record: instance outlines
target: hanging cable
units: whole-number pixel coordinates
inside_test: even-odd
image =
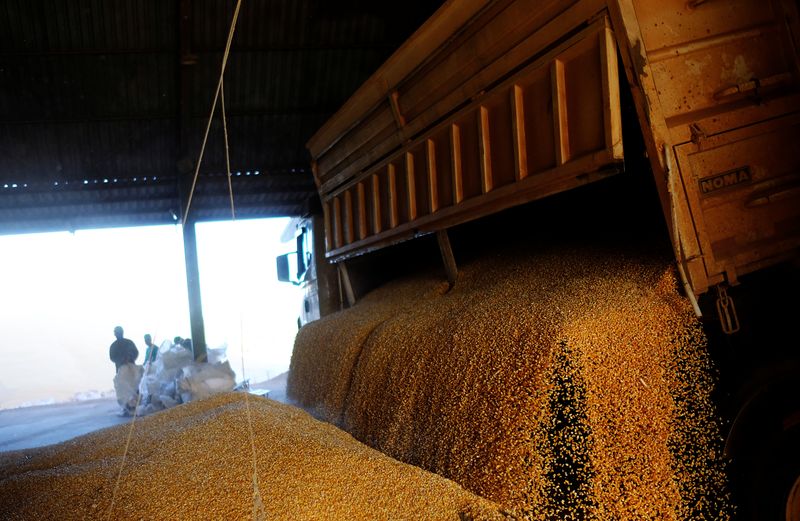
[[[187,222],[193,196],[196,186],[210,130],[218,100],[222,97],[222,113],[226,163],[226,169],[231,206],[232,221],[235,221],[235,210],[231,178],[227,126],[224,103],[223,81],[233,37],[241,6],[241,0],[237,0],[223,56],[219,78],[194,174],[192,183],[183,217],[183,225]],[[249,392],[245,392],[246,409],[253,467],[252,481],[253,487],[253,521],[259,521],[265,519],[265,510],[259,487],[255,441],[249,401]],[[106,514],[106,519],[110,519],[115,505],[117,495],[135,426],[138,409],[140,405],[142,394],[140,390],[137,397],[136,407],[129,429],[109,508]],[[242,340],[242,374],[245,378],[244,351]],[[240,327],[243,340],[243,324],[240,310]]]
[[[229,146],[225,105],[224,86],[224,82],[220,82],[221,111],[222,117],[225,152],[226,168],[226,174],[229,192],[231,209],[231,216],[233,222],[236,218],[233,193],[232,182],[232,177],[230,165]]]
[[[253,521],[259,521],[265,519],[265,511],[259,485],[255,441],[249,398],[249,383],[244,390],[245,394],[246,412],[247,417],[253,468],[252,480],[253,490]],[[236,218],[230,163],[229,144],[225,109],[224,82],[221,80],[219,89],[220,93],[222,119],[225,150],[226,174],[228,185],[231,208],[231,222],[235,224]],[[247,383],[245,366],[243,314],[241,308],[241,298],[238,298],[239,306],[240,340],[242,381]],[[242,286],[240,282],[237,285],[240,292]],[[239,250],[238,244],[235,249]]]
[[[187,222],[188,216],[200,169],[206,146],[211,125],[218,101],[222,85],[231,45],[241,5],[241,0],[237,0],[237,2],[230,28],[222,61],[220,74],[217,86],[215,92],[210,113],[206,127],[203,140],[195,170],[191,188],[189,194],[186,208],[183,217],[183,224]]]

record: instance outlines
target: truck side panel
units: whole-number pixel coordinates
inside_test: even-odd
[[[461,88],[454,92],[461,96],[460,108],[371,164],[339,162],[331,172],[324,157],[317,158],[321,196],[330,220],[328,257],[337,260],[493,213],[502,209],[573,188],[618,172],[623,157],[616,45],[608,20],[600,11],[589,24],[575,15],[596,6],[589,0],[557,16],[544,27],[565,33],[531,34],[519,45],[548,41],[552,46],[538,57],[514,55],[518,70],[509,76],[500,75],[515,68],[508,55],[502,55],[473,74],[489,87],[474,94]],[[358,136],[372,123],[362,120],[325,154],[352,152],[355,161],[364,161],[367,146],[377,155],[383,145],[365,145]],[[482,34],[488,24],[466,41],[491,42],[491,34]],[[413,110],[411,114],[417,123],[432,117],[431,112]],[[398,118],[404,97],[394,98]],[[440,102],[421,95],[431,107]],[[400,131],[409,131],[400,122]],[[508,9],[521,2],[512,2]]]
[[[633,89],[652,164],[679,261],[683,263],[696,294],[722,282],[736,283],[737,276],[776,262],[796,252],[800,242],[800,190],[796,189],[800,172],[800,160],[791,151],[800,140],[795,116],[800,110],[797,43],[798,26],[796,5],[791,2],[750,0],[738,2],[719,2],[700,0],[620,0],[609,4],[630,84]]]

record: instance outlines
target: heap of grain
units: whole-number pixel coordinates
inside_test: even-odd
[[[608,252],[562,249],[544,254],[513,253],[484,259],[462,267],[455,288],[449,292],[429,291],[427,299],[407,300],[423,282],[414,279],[375,291],[354,308],[306,326],[298,337],[292,362],[288,395],[312,407],[327,396],[319,382],[333,382],[337,397],[339,423],[355,437],[393,457],[449,477],[471,491],[498,502],[523,517],[557,519],[723,519],[729,516],[718,430],[709,396],[712,388],[704,337],[688,303],[679,294],[668,260]],[[377,309],[368,331],[352,334]],[[347,352],[347,364],[335,360],[340,352]],[[348,346],[336,343],[347,334]],[[310,394],[307,382],[315,382]]]
[[[338,425],[350,385],[350,381],[363,344],[367,338],[377,326],[389,318],[422,301],[433,298],[446,290],[447,286],[435,277],[423,277],[400,284],[388,284],[384,290],[395,296],[391,299],[382,298],[381,293],[365,297],[363,306],[359,306],[348,311],[347,327],[319,328],[303,328],[298,332],[297,346],[308,346],[312,349],[304,356],[293,356],[291,369],[286,388],[303,390],[294,396],[297,403],[310,411],[317,417]],[[325,371],[318,371],[318,367],[325,367]],[[314,348],[324,345],[325,349]]]
[[[80,519],[349,519],[501,519],[496,505],[468,493],[449,480],[393,460],[361,444],[339,429],[314,419],[301,410],[261,398],[250,398],[261,501],[254,500],[252,456],[244,395],[231,393],[177,407],[137,421],[113,509],[111,501],[129,427],[122,425],[49,447],[0,454],[0,518],[5,520]]]

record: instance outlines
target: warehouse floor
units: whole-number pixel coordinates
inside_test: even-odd
[[[130,422],[130,418],[118,416],[120,409],[115,399],[100,399],[87,401],[12,409],[0,410],[0,452],[37,447],[61,442],[91,432],[108,427]],[[285,402],[286,372],[268,381],[252,385],[254,391],[269,390],[268,398]]]

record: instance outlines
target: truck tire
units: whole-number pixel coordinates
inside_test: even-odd
[[[742,407],[732,427],[726,445],[726,453],[731,459],[730,477],[734,502],[738,506],[739,519],[750,521],[800,521],[800,409],[798,380],[772,385]]]

